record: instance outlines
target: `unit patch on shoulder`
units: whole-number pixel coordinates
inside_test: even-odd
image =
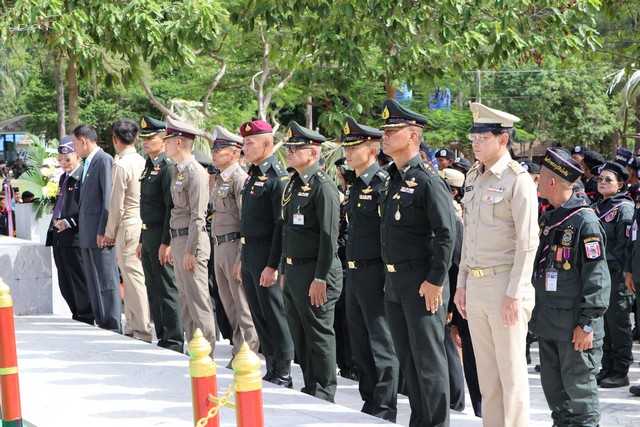
[[[583,239],[585,250],[585,255],[588,260],[599,260],[603,258],[602,254],[601,241],[600,236],[594,235],[589,236],[585,236]]]

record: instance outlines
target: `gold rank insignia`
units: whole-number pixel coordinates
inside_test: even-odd
[[[183,181],[185,179],[184,175],[180,174],[180,176],[179,174],[177,178],[179,181]]]
[[[408,187],[414,187],[418,185],[418,184],[419,183],[415,182],[415,178],[410,179],[412,180],[407,180],[405,181]]]
[[[251,124],[249,123],[247,123],[245,127],[245,132],[250,132],[251,130]]]
[[[407,172],[411,167],[411,165],[407,165],[403,170],[403,172]]]
[[[145,119],[144,120],[144,116],[141,120],[141,126],[142,128],[146,128],[147,127],[147,123]]]
[[[160,165],[156,165],[153,169],[155,171],[159,171],[160,169]]]
[[[382,113],[382,118],[386,120],[387,119],[390,117],[390,114],[387,106],[386,105]]]
[[[305,186],[307,185],[303,186],[302,185],[301,190],[302,190],[306,192],[311,190],[311,187],[309,186]]]
[[[291,128],[288,128],[287,137],[288,138],[292,138],[293,136],[293,134]]]
[[[363,195],[364,194],[368,194],[372,192],[373,190],[372,188],[368,187],[362,190]]]
[[[268,177],[263,175],[262,176],[258,176],[258,178],[260,181],[264,181],[268,180]]]
[[[344,126],[343,130],[345,134],[346,135],[350,134],[350,128],[348,122],[346,122]]]
[[[479,117],[479,112],[477,108],[473,108],[472,111],[474,121],[478,119]]]

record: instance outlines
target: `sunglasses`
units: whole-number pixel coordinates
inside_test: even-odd
[[[300,150],[309,149],[313,148],[314,147],[304,146],[286,146],[285,148],[288,153],[293,154]]]
[[[596,181],[599,183],[605,182],[606,183],[613,183],[618,181],[614,178],[607,176],[598,176],[597,178],[596,176]]]

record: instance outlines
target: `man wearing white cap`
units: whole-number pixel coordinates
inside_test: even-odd
[[[538,245],[537,198],[535,185],[525,170],[508,152],[515,135],[514,123],[519,121],[519,117],[476,103],[471,103],[474,122],[469,135],[477,162],[467,175],[463,200],[465,230],[455,302],[462,316],[468,319],[478,367],[478,375],[482,397],[483,425],[494,427],[527,426],[529,422],[529,390],[525,349],[527,326],[533,305],[534,292],[531,282],[533,263]]]
[[[214,253],[215,275],[221,300],[233,330],[233,340],[232,357],[237,354],[243,342],[247,342],[251,350],[257,353],[259,349],[259,342],[245,293],[240,280],[240,229],[241,191],[248,176],[238,163],[243,142],[243,138],[230,132],[221,126],[216,126],[213,131],[214,137],[212,148],[212,165],[222,171],[216,176],[211,195],[213,210],[211,229],[212,241],[215,246]],[[231,360],[227,367],[231,368]]]

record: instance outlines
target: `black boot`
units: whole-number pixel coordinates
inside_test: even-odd
[[[271,356],[265,356],[267,373],[261,378],[265,381],[272,382],[275,380],[276,376],[276,372],[275,359]]]
[[[291,374],[291,360],[275,360],[276,377],[272,382],[285,388],[293,388],[293,384]]]

